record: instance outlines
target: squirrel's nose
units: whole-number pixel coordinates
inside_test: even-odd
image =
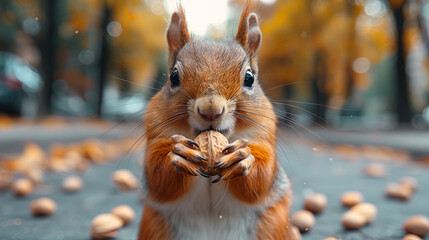
[[[201,111],[199,107],[198,108],[198,112],[201,117],[208,121],[213,121],[220,117],[224,112],[225,111],[225,107],[222,108],[220,112],[219,110],[221,109],[216,109],[210,108],[212,109],[208,109],[205,111]]]

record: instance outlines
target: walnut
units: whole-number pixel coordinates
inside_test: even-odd
[[[223,155],[222,150],[229,144],[227,139],[222,133],[215,131],[210,130],[203,132],[196,137],[194,141],[200,146],[200,150],[204,157],[208,159],[207,167],[206,170],[209,175],[213,175],[213,167],[218,159]]]

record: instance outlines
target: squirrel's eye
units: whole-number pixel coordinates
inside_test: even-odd
[[[175,70],[170,74],[171,87],[172,85],[173,88],[178,86],[180,85],[180,81],[179,74],[177,69],[173,69]]]
[[[246,73],[243,85],[246,87],[251,88],[253,87],[254,81],[254,74],[252,72],[248,70]]]

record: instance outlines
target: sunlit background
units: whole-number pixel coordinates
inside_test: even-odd
[[[257,11],[260,15],[263,34],[263,43],[259,52],[261,80],[268,96],[274,100],[278,114],[284,121],[295,122],[304,126],[320,124],[343,128],[360,129],[390,129],[403,126],[421,129],[427,128],[429,119],[428,55],[429,43],[428,36],[429,6],[426,1],[408,0],[351,0],[264,0],[257,3]],[[123,1],[105,0],[48,1],[4,0],[0,5],[0,112],[6,115],[33,119],[49,115],[56,115],[68,117],[96,117],[116,120],[130,118],[139,119],[147,101],[163,84],[165,80],[167,50],[165,32],[170,15],[177,7],[176,0],[129,0]],[[242,0],[182,0],[190,30],[196,37],[220,39],[233,36],[243,4]]]

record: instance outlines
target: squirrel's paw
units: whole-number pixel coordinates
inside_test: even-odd
[[[195,176],[199,175],[206,177],[210,177],[203,171],[202,165],[203,161],[207,162],[207,159],[203,157],[201,151],[200,153],[198,144],[191,140],[186,138],[181,135],[172,135],[173,144],[172,151],[167,155],[173,165],[175,166],[176,171],[186,173]]]
[[[230,144],[222,151],[225,155],[216,162],[214,167],[218,173],[219,177],[212,182],[215,183],[222,179],[227,180],[227,179],[239,176],[245,176],[250,172],[251,167],[255,160],[248,145],[248,139],[239,139]]]

